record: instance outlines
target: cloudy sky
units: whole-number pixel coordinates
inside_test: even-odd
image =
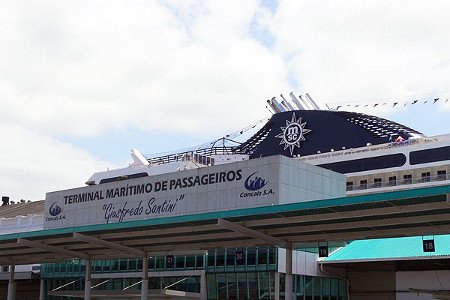
[[[403,123],[429,135],[450,133],[450,102],[443,103],[450,94],[450,62],[449,1],[382,0],[308,1],[129,1],[79,1],[35,1],[7,0],[0,3],[0,195],[9,195],[13,201],[44,199],[46,192],[83,185],[93,172],[128,165],[130,149],[137,148],[144,153],[157,153],[203,143],[244,127],[268,115],[264,101],[281,93],[310,93],[322,107],[329,105],[402,101],[421,99],[420,103],[388,109],[389,105],[365,111]],[[434,104],[421,102],[437,97],[442,100]]]

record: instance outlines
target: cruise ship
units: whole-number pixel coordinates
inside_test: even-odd
[[[347,194],[362,194],[374,189],[386,189],[390,190],[410,188],[412,184],[431,186],[441,184],[449,179],[450,163],[450,134],[437,136],[427,136],[411,128],[386,119],[361,113],[332,110],[322,110],[308,94],[297,96],[290,92],[290,102],[281,94],[282,102],[277,101],[276,97],[266,101],[273,115],[266,122],[262,122],[202,146],[183,151],[157,156],[145,156],[137,150],[132,150],[133,162],[125,168],[95,173],[85,184],[90,185],[198,168],[274,155],[283,155],[347,175]],[[246,139],[237,141],[248,134],[253,129],[253,133]]]

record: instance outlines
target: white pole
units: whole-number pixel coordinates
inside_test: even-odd
[[[90,300],[91,290],[91,260],[87,258],[86,263],[85,281],[84,300]]]
[[[292,276],[292,253],[293,251],[292,246],[290,246],[286,248],[286,265],[285,284],[285,300],[292,300],[292,289],[293,285]]]
[[[40,281],[40,287],[39,300],[44,300],[45,298],[45,281],[46,280],[42,279]]]
[[[207,289],[206,274],[204,273],[202,273],[200,277],[200,299],[203,300],[207,300]]]
[[[280,300],[280,274],[279,272],[275,272],[275,295],[274,299],[276,300]]]
[[[9,279],[7,296],[7,300],[14,300],[15,292],[14,280],[15,272],[15,267],[14,263],[10,265],[10,275]]]
[[[144,258],[143,256],[142,263],[142,267],[143,265],[142,272],[141,293],[141,300],[147,300],[148,298],[148,255],[146,254]]]

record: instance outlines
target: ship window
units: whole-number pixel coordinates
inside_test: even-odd
[[[396,167],[402,167],[406,162],[406,155],[399,153],[398,154],[378,156],[374,157],[345,161],[338,162],[318,165],[318,166],[334,171],[344,174],[347,173],[358,172]]]
[[[396,176],[390,176],[388,179],[388,185],[393,186],[397,185],[396,184],[397,179]]]
[[[145,172],[141,172],[143,173],[139,173],[128,175],[128,177],[127,175],[128,179],[132,179],[137,178],[147,177],[149,175]]]
[[[412,175],[410,174],[406,174],[408,175],[404,175],[403,178],[404,179],[403,183],[407,184],[411,184],[412,182]]]
[[[413,165],[434,162],[446,160],[450,160],[450,146],[445,146],[447,147],[442,147],[431,149],[415,151],[410,152],[410,164]]]
[[[363,189],[367,189],[367,180],[361,180],[360,183],[360,188]]]
[[[253,267],[256,263],[256,249],[252,248],[248,248],[250,249],[247,249],[247,265],[252,265]]]
[[[424,182],[429,182],[431,179],[431,173],[429,172],[425,172],[421,174],[422,180]]]
[[[347,183],[346,181],[346,190],[348,191],[352,191],[353,189],[353,183],[352,181],[348,181]]]
[[[141,172],[143,173],[129,174],[131,175],[113,177],[111,178],[107,178],[100,180],[100,184],[111,182],[119,181],[121,180],[138,178],[145,177],[149,175],[145,172]]]
[[[437,180],[446,180],[447,174],[446,170],[438,170],[437,173]]]
[[[374,187],[381,187],[382,183],[382,178],[375,178],[374,181]]]
[[[216,267],[224,267],[225,259],[225,251],[223,250],[216,250]]]

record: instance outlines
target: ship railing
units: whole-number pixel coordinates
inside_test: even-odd
[[[386,182],[363,183],[358,185],[347,185],[346,190],[349,191],[358,191],[370,189],[375,188],[381,188],[407,185],[441,181],[450,180],[450,174],[441,174],[434,176],[425,176],[421,177],[409,178],[394,180],[390,180]]]
[[[387,143],[379,145],[370,145],[363,147],[346,149],[338,150],[331,149],[329,152],[317,154],[314,154],[297,158],[306,162],[312,160],[323,159],[321,158],[337,157],[351,154],[368,152],[399,147],[409,146],[411,145],[423,143],[433,142],[433,140],[427,139],[415,139],[411,140],[406,140],[402,142],[395,142]]]
[[[211,148],[206,148],[176,153],[168,154],[160,156],[148,158],[149,163],[156,165],[170,163],[180,161],[190,161],[206,165],[214,165],[214,159],[210,156],[215,155],[222,155],[241,154],[236,151],[235,147],[209,147]]]

